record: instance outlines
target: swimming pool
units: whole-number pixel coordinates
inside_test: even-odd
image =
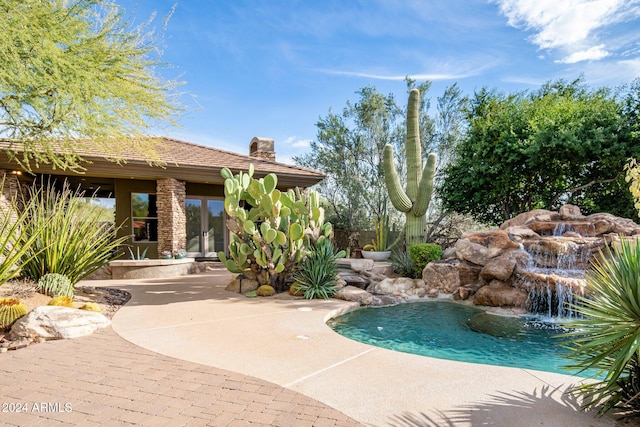
[[[475,363],[524,368],[567,374],[575,373],[562,368],[569,363],[566,357],[567,351],[558,345],[557,335],[566,331],[555,323],[541,322],[533,318],[504,317],[489,314],[477,308],[446,301],[433,301],[402,304],[377,308],[365,308],[350,312],[329,321],[329,326],[338,333],[350,339],[376,346],[398,351],[437,358]]]

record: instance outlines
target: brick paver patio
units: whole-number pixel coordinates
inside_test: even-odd
[[[133,345],[119,337],[110,327],[83,338],[46,342],[0,355],[0,425],[33,426],[76,425],[215,426],[357,426],[362,425],[338,411],[308,397],[265,381],[239,374],[163,356]],[[256,354],[256,364],[261,356]]]

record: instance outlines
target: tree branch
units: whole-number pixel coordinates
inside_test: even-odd
[[[567,194],[570,196],[574,194],[575,192],[583,190],[592,186],[596,184],[605,184],[617,181],[622,173],[618,173],[614,178],[607,179],[598,181],[594,180],[586,184],[570,189],[556,195],[551,201],[548,205],[549,210],[563,195]]]

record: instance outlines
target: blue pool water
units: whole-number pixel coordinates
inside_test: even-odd
[[[564,356],[568,352],[558,345],[557,335],[566,331],[556,324],[547,322],[540,322],[530,318],[505,317],[488,314],[479,309],[451,302],[438,301],[434,302],[411,303],[377,308],[366,308],[347,313],[329,321],[329,325],[338,333],[350,339],[376,346],[398,351],[437,358],[475,363],[524,368],[567,374],[575,373],[562,368],[570,362]]]

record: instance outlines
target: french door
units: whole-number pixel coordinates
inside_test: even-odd
[[[227,244],[226,240],[227,236],[225,223],[224,202],[223,200],[200,197],[190,197],[185,200],[186,208],[186,235],[187,243],[186,247],[187,255],[191,257],[217,257],[217,251],[225,251]]]

